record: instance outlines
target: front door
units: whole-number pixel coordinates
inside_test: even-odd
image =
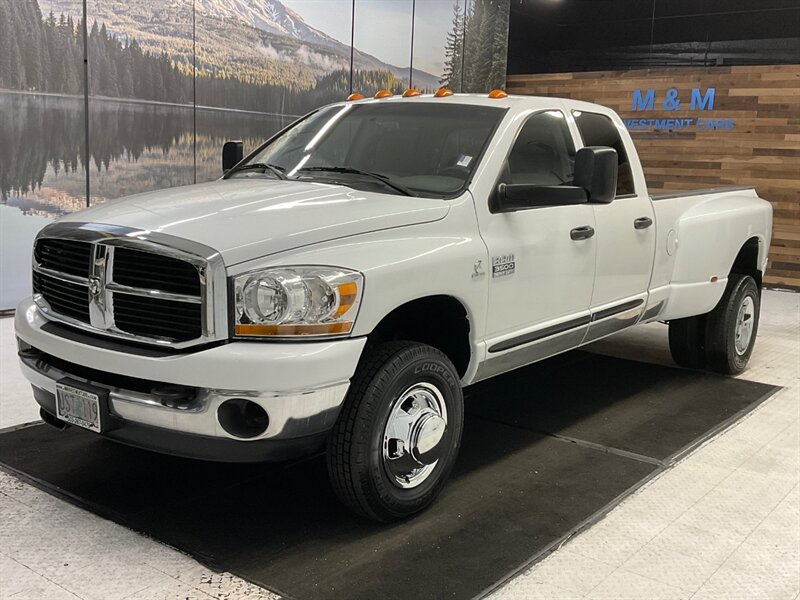
[[[487,269],[489,292],[486,337],[487,359],[479,377],[488,377],[579,345],[587,331],[597,252],[595,212],[591,204],[553,206],[508,212],[498,212],[490,200],[490,210],[481,217],[481,234],[489,251],[490,263]],[[564,114],[560,111],[549,110],[535,113],[526,120],[520,129],[500,175],[500,182],[511,184],[529,184],[556,186],[573,181],[575,149]]]

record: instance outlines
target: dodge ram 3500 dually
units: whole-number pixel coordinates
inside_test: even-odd
[[[736,374],[747,365],[757,333],[761,285],[771,234],[771,207],[751,189],[717,189],[650,197],[633,142],[615,112],[591,103],[549,98],[452,94],[445,90],[433,95],[383,93],[323,107],[293,123],[244,159],[238,142],[229,142],[223,150],[224,177],[214,182],[136,195],[72,214],[41,230],[33,249],[33,293],[15,312],[20,361],[47,424],[79,426],[116,441],[161,452],[218,461],[278,460],[326,450],[330,477],[337,495],[352,510],[377,520],[400,519],[431,504],[453,467],[463,433],[462,387],[591,342],[640,323],[668,321],[671,353],[679,365]]]

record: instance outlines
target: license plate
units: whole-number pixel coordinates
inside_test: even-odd
[[[56,383],[56,409],[57,417],[65,422],[100,433],[102,428],[100,405],[100,396],[96,393],[61,383]]]

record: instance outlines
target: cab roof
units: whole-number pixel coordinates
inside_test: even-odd
[[[406,103],[427,103],[472,105],[521,110],[533,110],[563,107],[564,103],[570,108],[606,113],[614,111],[597,104],[552,96],[507,95],[501,98],[490,98],[488,94],[466,93],[455,93],[449,96],[435,97],[432,93],[408,97],[398,94],[378,99],[371,97],[358,100],[346,101],[336,104],[357,104]]]

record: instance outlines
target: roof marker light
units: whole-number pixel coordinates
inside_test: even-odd
[[[494,99],[500,99],[507,98],[508,94],[504,91],[500,89],[493,89],[488,95],[489,98]]]
[[[375,99],[381,99],[393,96],[393,93],[389,90],[386,89],[382,89],[377,92],[374,96]]]
[[[454,93],[452,90],[443,87],[439,89],[434,93],[434,97],[439,98],[444,97],[448,97],[454,95]]]
[[[420,96],[421,92],[420,91],[416,89],[411,88],[406,90],[405,90],[402,95],[403,98],[414,97]]]
[[[347,101],[356,101],[364,99],[366,97],[362,94],[358,93],[352,93],[347,97]]]

